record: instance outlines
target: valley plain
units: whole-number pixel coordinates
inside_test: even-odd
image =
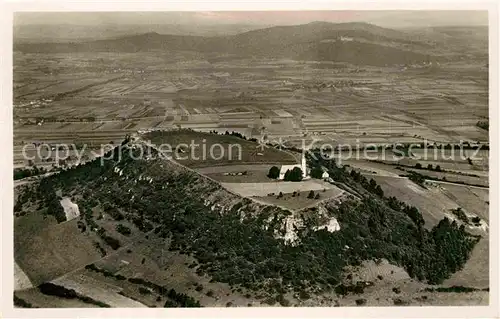
[[[212,36],[145,33],[93,40],[42,42],[14,39],[14,158],[15,198],[14,243],[17,287],[13,295],[16,307],[155,307],[370,306],[488,305],[489,301],[489,228],[488,27],[441,27],[406,30],[387,29],[364,23],[338,23],[315,22],[303,25],[271,27],[233,34]],[[283,181],[270,177],[272,167],[300,165],[303,155],[307,161],[306,178],[296,181]],[[376,159],[346,155],[345,147],[362,153],[370,147],[376,148]],[[211,150],[220,146],[209,158],[196,158],[193,143]],[[439,151],[437,156],[422,159],[425,144]],[[163,143],[173,147],[172,158],[160,149]],[[321,150],[326,145],[328,157],[314,158]],[[135,159],[139,150],[147,150],[147,156]],[[315,169],[328,174],[312,177]],[[221,152],[230,149],[241,157]],[[394,159],[399,150],[404,156]]]

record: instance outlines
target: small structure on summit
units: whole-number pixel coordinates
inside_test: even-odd
[[[326,171],[324,171],[322,175],[322,179],[328,179],[330,177],[328,172]]]

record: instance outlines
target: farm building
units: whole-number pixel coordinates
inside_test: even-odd
[[[328,172],[324,171],[322,175],[322,179],[328,179],[330,177]]]

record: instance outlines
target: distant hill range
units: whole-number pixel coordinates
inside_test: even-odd
[[[453,56],[468,53],[463,48],[465,40],[468,45],[487,49],[488,37],[487,27],[445,27],[402,31],[379,27],[368,23],[341,23],[314,22],[303,25],[273,27],[249,31],[233,35],[215,36],[203,36],[164,34],[154,32],[90,41],[79,41],[63,43],[23,43],[15,39],[14,50],[26,53],[110,52],[190,51],[208,54],[229,54],[244,57],[287,58],[300,60],[331,61],[345,62],[356,64],[381,66],[386,65],[428,62],[446,60]]]
[[[179,35],[200,36],[226,36],[263,28],[269,26],[263,25],[235,24],[217,24],[213,25],[185,24],[166,24],[101,24],[97,25],[45,24],[14,25],[13,30],[15,41],[19,43],[32,43],[49,42],[62,43],[92,41],[129,35],[142,34],[152,32],[156,32],[162,34]]]

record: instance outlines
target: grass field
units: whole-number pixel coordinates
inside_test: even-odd
[[[422,212],[427,227],[431,227],[444,217],[450,214],[449,211],[458,207],[466,208],[461,205],[461,201],[456,199],[461,197],[465,193],[470,195],[470,189],[466,186],[458,186],[454,187],[454,185],[447,189],[448,183],[442,188],[441,184],[437,185],[430,183],[424,188],[405,178],[372,175],[372,177],[381,187],[384,192],[385,196],[394,196],[400,200],[416,207]],[[477,206],[472,212],[480,216],[484,216],[484,211],[479,211]],[[485,203],[481,204],[484,208]]]
[[[306,180],[299,182],[287,182],[281,181],[262,183],[221,183],[222,186],[244,197],[253,196],[266,196],[271,193],[277,194],[281,193],[292,193],[295,191],[305,192],[310,190],[317,191],[321,191],[324,189],[333,189],[337,187],[328,183],[317,180]]]
[[[94,264],[101,269],[105,269],[115,275],[121,275],[127,278],[141,278],[180,292],[185,293],[197,299],[203,306],[216,306],[225,307],[229,301],[236,306],[245,306],[249,303],[257,302],[254,298],[245,297],[245,292],[233,290],[226,284],[215,282],[210,282],[209,276],[200,276],[196,274],[195,268],[189,266],[195,262],[195,258],[176,252],[169,251],[169,241],[150,233],[147,237],[143,237],[115,254],[108,256]],[[119,291],[122,296],[150,307],[163,307],[165,298],[153,291],[149,293],[142,293],[138,290],[141,285],[134,284],[127,280],[117,280],[89,270],[81,269],[71,277],[74,278],[85,278],[86,284],[95,281],[97,285],[115,293]],[[200,284],[204,289],[196,289]],[[104,296],[105,300],[110,298]]]
[[[490,283],[489,274],[490,276],[489,267],[489,234],[481,233],[482,238],[475,246],[468,261],[465,265],[463,269],[453,274],[449,279],[445,280],[443,284],[447,286],[454,286],[452,285],[460,286],[480,288],[480,289],[488,287]]]
[[[363,294],[350,294],[341,298],[332,294],[320,297],[315,297],[309,300],[301,302],[299,305],[304,306],[311,306],[317,304],[324,306],[336,306],[349,307],[357,305],[356,299],[365,299],[365,306],[392,306],[396,305],[405,306],[462,306],[465,300],[469,305],[480,305],[484,306],[489,304],[488,292],[484,291],[477,291],[466,293],[438,292],[429,292],[424,290],[430,286],[414,280],[410,278],[405,270],[399,267],[389,264],[386,260],[382,260],[378,263],[373,261],[364,261],[360,266],[347,268],[350,277],[345,279],[345,284],[352,284],[360,281],[365,282],[369,282],[374,284],[365,288]],[[445,284],[446,287],[451,286],[451,281]],[[462,282],[466,287],[469,282]],[[486,286],[480,286],[477,288],[481,289]]]
[[[320,202],[340,197],[344,192],[335,186],[334,188],[314,191],[314,195],[319,194],[319,198],[308,198],[309,191],[305,191],[297,192],[298,195],[292,196],[293,193],[284,193],[282,198],[277,198],[276,194],[272,196],[257,196],[251,197],[258,201],[265,203],[282,207],[294,211],[303,209],[307,207],[311,207],[319,204]]]
[[[158,146],[163,145],[167,146],[163,149],[169,152],[174,160],[189,167],[203,167],[233,165],[256,164],[291,164],[296,163],[296,158],[288,152],[283,151],[270,147],[261,148],[258,143],[232,136],[198,132],[185,130],[179,131],[158,131],[146,133],[142,138]]]
[[[92,244],[93,238],[89,237],[88,233],[81,233],[77,226],[77,219],[57,224],[53,221],[51,215],[44,220],[41,214],[35,213],[16,218],[14,228],[14,257],[16,261],[23,270],[35,286],[42,282],[53,279],[66,273],[71,270],[81,267],[93,260],[100,258],[100,254]]]

